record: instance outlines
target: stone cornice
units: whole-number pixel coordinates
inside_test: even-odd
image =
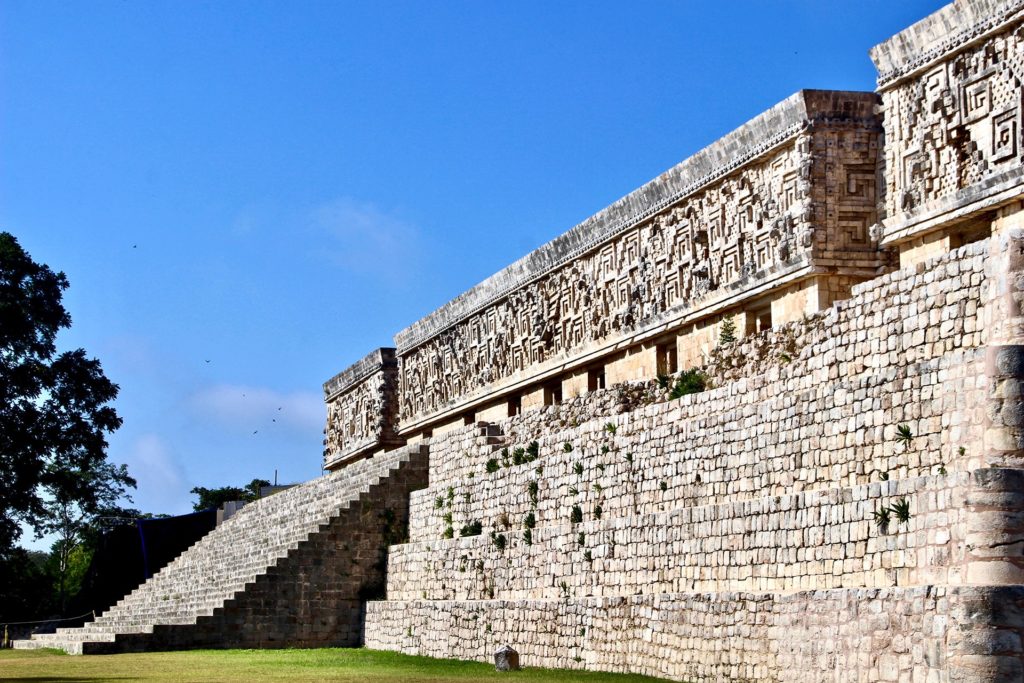
[[[397,361],[394,348],[384,348],[376,349],[343,371],[334,376],[322,385],[326,401],[342,393],[375,372],[389,365],[396,365]]]
[[[879,90],[884,90],[929,64],[968,45],[1024,13],[1024,0],[961,0],[944,7],[868,51],[879,73],[878,82]]]
[[[399,355],[403,355],[448,328],[487,307],[519,288],[549,273],[689,195],[726,176],[813,126],[873,122],[877,96],[872,93],[816,90],[801,90],[563,234],[505,268],[395,335],[394,339]]]

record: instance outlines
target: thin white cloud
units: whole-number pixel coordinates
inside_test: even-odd
[[[274,425],[293,428],[300,431],[321,430],[325,419],[325,410],[322,396],[312,392],[278,392],[268,388],[239,385],[220,384],[202,389],[190,398],[189,405],[200,418],[224,426],[243,428],[268,428]]]
[[[118,458],[127,464],[129,472],[138,482],[137,489],[128,493],[133,497],[135,507],[139,507],[145,512],[179,514],[190,511],[181,493],[185,487],[185,477],[183,467],[165,440],[157,434],[147,433],[136,438],[127,450],[118,453]]]
[[[415,225],[390,212],[384,211],[372,203],[359,201],[351,198],[341,198],[316,207],[310,214],[315,229],[330,236],[334,243],[324,249],[324,254],[330,261],[344,269],[358,274],[383,276],[404,280],[414,273],[423,253],[421,232]]]

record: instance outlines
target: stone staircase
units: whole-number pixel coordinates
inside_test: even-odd
[[[427,448],[412,445],[350,465],[344,469],[248,505],[95,620],[80,628],[64,629],[15,642],[15,649],[60,648],[72,654],[81,654],[204,647],[298,647],[359,645],[362,638],[362,616],[365,600],[383,593],[387,546],[405,539],[408,515],[408,494],[427,485]]]

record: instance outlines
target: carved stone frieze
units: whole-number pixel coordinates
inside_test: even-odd
[[[927,28],[938,20],[932,16],[871,51],[882,75],[880,90],[885,110],[884,238],[891,242],[908,238],[907,227],[945,212],[960,210],[1020,184],[1022,113],[1024,69],[1024,2],[969,2],[943,9],[949,16],[976,8],[976,22],[936,43]],[[910,48],[918,42],[922,49],[915,54]],[[920,60],[920,54],[931,55],[928,61]]]
[[[400,444],[394,430],[397,420],[397,362],[394,349],[381,347],[324,384],[327,413],[324,446],[324,464],[331,467],[378,447]]]
[[[577,246],[585,240],[568,233],[578,248],[552,267],[520,277],[518,285],[495,297],[489,280],[396,337],[400,358],[400,418],[403,424],[442,412],[455,401],[491,390],[512,377],[522,377],[545,364],[568,359],[597,343],[622,338],[703,303],[763,285],[775,273],[809,267],[816,258],[828,265],[878,266],[877,250],[867,228],[876,222],[875,171],[879,126],[873,117],[874,97],[866,93],[822,93],[815,91],[798,95],[808,98],[803,118],[767,151],[752,144],[759,152],[731,165],[730,172],[686,193],[586,249]],[[485,290],[493,299],[471,310],[476,290]],[[645,186],[629,197],[656,195]],[[827,115],[812,109],[827,101]],[[772,121],[777,129],[787,122]]]

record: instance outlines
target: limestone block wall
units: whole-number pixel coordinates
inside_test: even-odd
[[[849,587],[879,587],[962,583],[965,548],[967,474],[888,480],[867,485],[677,508],[666,512],[595,519],[593,509],[584,509],[579,523],[571,523],[571,507],[559,521],[543,520],[528,536],[521,520],[490,535],[409,543],[390,550],[387,598],[395,600],[551,599],[665,593],[750,590],[768,592]],[[888,524],[876,523],[873,513],[901,501],[907,503],[910,519],[904,524],[893,517]],[[656,491],[643,497],[657,499]]]
[[[867,229],[876,221],[875,171],[880,129],[874,94],[803,90],[676,167],[395,335],[400,361],[400,433],[412,433],[478,404],[494,400],[501,391],[526,390],[530,383],[567,372],[566,364],[586,364],[624,347],[708,317],[721,310],[811,276],[813,306],[806,300],[777,306],[779,315],[800,315],[847,293],[850,282],[871,278],[890,263],[887,254],[878,250]],[[681,353],[692,352],[682,329]]]
[[[580,401],[492,424],[456,430],[431,440],[431,486],[410,498],[410,542],[390,549],[387,600],[367,606],[367,646],[425,654],[485,659],[498,643],[511,642],[532,664],[645,672],[681,680],[864,681],[1010,681],[1024,676],[1021,638],[1024,561],[1017,550],[1024,539],[1024,477],[1009,452],[1019,421],[1010,389],[1019,380],[1008,340],[1019,328],[1024,236],[1015,234],[975,244],[855,287],[852,298],[819,315],[718,349],[706,370],[718,388],[666,402],[651,383],[594,393],[590,413]]]
[[[449,601],[373,602],[368,605],[367,647],[440,657],[457,655],[487,662],[501,643],[515,643],[525,662],[538,666],[634,672],[682,681],[777,681],[789,683],[908,681],[1021,681],[1021,639],[1024,634],[1024,590],[1020,587],[927,587],[800,591],[789,593],[695,593],[533,601]]]
[[[376,350],[324,384],[323,390],[327,407],[327,420],[324,443],[324,464],[326,469],[333,469],[376,450],[397,446],[402,443],[395,430],[397,419],[397,361],[394,349],[382,348]]]
[[[902,244],[905,262],[921,260],[956,245],[957,233],[974,229],[971,225],[956,222],[1019,197],[1024,191],[1021,108],[1024,73],[1024,4],[1018,0],[970,0],[953,3],[874,48],[871,53],[879,72],[879,92],[883,100],[885,130],[883,219],[879,236],[884,244]]]
[[[563,522],[574,504],[589,512],[599,505],[605,515],[645,514],[686,506],[880,481],[882,476],[908,478],[987,465],[982,456],[985,389],[982,346],[985,335],[977,320],[983,301],[987,242],[966,246],[924,268],[903,271],[860,286],[855,297],[824,313],[765,336],[783,344],[773,350],[762,347],[763,338],[746,339],[717,354],[718,365],[709,369],[722,387],[626,413],[588,416],[565,405],[501,422],[508,443],[496,445],[465,428],[431,440],[431,486],[412,496],[411,539],[440,539],[449,526],[455,534],[475,520],[490,532],[512,523],[517,529],[531,512],[539,525]],[[894,439],[899,425],[906,425],[914,437],[906,444]],[[536,460],[523,462],[531,441],[537,434]],[[595,408],[613,409],[618,403],[594,401]]]

